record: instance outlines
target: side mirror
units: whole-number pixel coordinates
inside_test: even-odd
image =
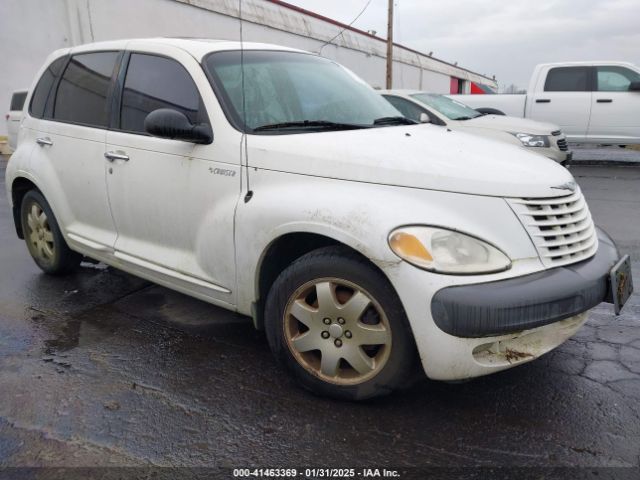
[[[630,83],[629,87],[629,91],[640,91],[640,81],[634,81]]]
[[[425,112],[421,113],[419,118],[419,122],[423,124],[430,123],[431,123],[431,121],[429,117]]]
[[[203,144],[210,144],[213,140],[213,133],[209,124],[192,124],[186,116],[181,112],[173,109],[164,108],[153,111],[146,116],[144,126],[145,131],[151,135],[162,138],[181,140],[194,143]]]

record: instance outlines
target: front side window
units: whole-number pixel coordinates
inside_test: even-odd
[[[108,111],[107,98],[112,75],[119,56],[119,52],[95,52],[97,53],[80,54],[72,57],[61,79],[58,87],[53,116],[55,120],[80,124],[97,127],[108,127]]]
[[[588,91],[588,83],[589,71],[588,67],[558,67],[549,70],[545,83],[544,91],[551,92],[581,92]]]
[[[52,88],[58,77],[61,73],[68,57],[61,57],[52,62],[43,73],[35,88],[31,98],[30,109],[30,114],[36,118],[50,118],[52,113],[54,93],[52,92]]]
[[[604,66],[600,67],[597,67],[597,91],[628,91],[631,82],[635,82],[640,81],[640,74],[625,67],[613,66]]]
[[[327,128],[363,128],[381,125],[391,117],[404,119],[397,110],[363,81],[345,68],[330,60],[306,53],[271,51],[245,51],[242,60],[240,51],[212,53],[204,62],[216,89],[223,94],[223,106],[238,128],[255,133],[274,131],[281,133],[291,133],[296,130],[313,131]]]
[[[467,120],[482,116],[482,114],[476,110],[460,102],[445,96],[436,94],[419,93],[417,94],[412,94],[411,97],[432,108],[445,116],[451,120]]]
[[[200,122],[201,99],[196,86],[190,75],[184,67],[176,61],[168,58],[147,54],[132,53],[130,58],[125,79],[120,118],[120,129],[131,132],[144,133],[144,121],[147,115],[156,109],[167,108],[177,110],[183,113],[193,125]]]
[[[420,123],[421,114],[426,113],[426,111],[412,102],[403,98],[392,95],[383,95],[386,100],[388,101],[399,111],[400,111],[405,117]]]

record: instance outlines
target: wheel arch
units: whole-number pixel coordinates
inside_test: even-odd
[[[36,184],[28,178],[21,176],[19,176],[12,180],[11,189],[11,194],[13,218],[17,236],[21,239],[24,239],[24,233],[22,229],[22,224],[20,216],[22,201],[27,192],[31,190],[36,190],[42,193]]]
[[[265,248],[260,257],[255,274],[255,286],[254,301],[252,305],[252,315],[255,327],[259,330],[264,330],[264,307],[267,296],[274,281],[292,263],[304,255],[317,249],[329,246],[338,246],[343,247],[363,258],[383,275],[385,279],[389,280],[387,276],[378,265],[356,247],[334,237],[314,232],[304,231],[291,231],[274,238]]]

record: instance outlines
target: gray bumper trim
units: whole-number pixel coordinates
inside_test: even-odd
[[[437,326],[446,333],[459,337],[476,338],[499,335],[521,331],[553,323],[588,310],[603,301],[612,301],[609,285],[609,272],[619,257],[615,244],[605,232],[598,228],[599,248],[593,257],[580,263],[510,279],[487,283],[448,287],[437,292],[432,299],[431,308],[433,318]]]

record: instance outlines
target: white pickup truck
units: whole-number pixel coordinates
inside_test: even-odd
[[[640,143],[640,68],[630,63],[618,62],[566,62],[536,65],[526,94],[474,95],[456,95],[455,98],[484,113],[495,113],[528,118],[558,124],[571,142],[626,145]]]

